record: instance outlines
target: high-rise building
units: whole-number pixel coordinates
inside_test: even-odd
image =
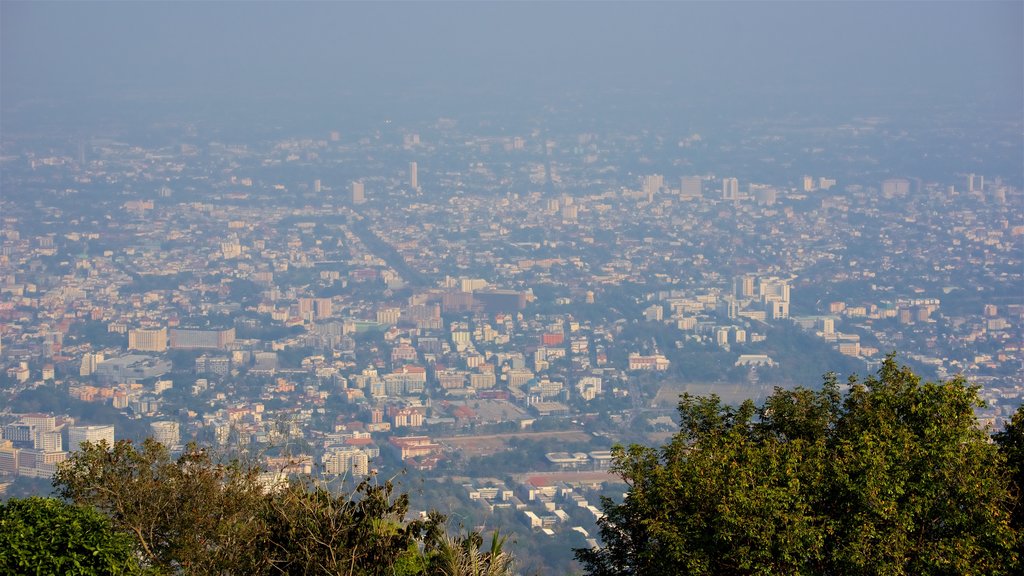
[[[703,191],[703,179],[698,176],[683,176],[680,181],[680,195],[685,198],[701,198]]]
[[[316,179],[313,184],[314,192],[319,194],[322,190],[322,184],[320,179]]]
[[[327,318],[333,315],[333,304],[331,298],[315,298],[314,303],[315,319],[322,319]]]
[[[732,280],[732,294],[738,298],[754,298],[754,274],[745,274],[742,276],[738,276]]]
[[[365,201],[365,196],[364,183],[361,181],[353,181],[352,184],[352,204],[363,204]]]
[[[104,426],[72,426],[68,428],[68,446],[69,450],[79,450],[82,443],[87,442],[96,443],[102,440],[106,441],[108,446],[113,446],[115,440],[113,424]]]
[[[63,450],[62,433],[58,430],[52,430],[50,431],[39,431],[34,439],[34,449],[44,452],[59,452]]]
[[[824,317],[819,319],[818,323],[818,327],[821,331],[824,336],[831,336],[835,334],[835,322],[834,318],[828,317]]]
[[[95,353],[87,352],[83,355],[80,367],[80,376],[90,376],[96,371],[96,367],[105,360],[104,354],[100,352]]]
[[[419,188],[418,181],[418,167],[417,162],[414,161],[409,163],[409,180],[410,186],[413,190],[417,190]]]
[[[648,201],[652,201],[655,194],[660,191],[664,184],[664,176],[657,174],[643,176],[642,181],[643,191],[647,197]]]
[[[330,447],[325,453],[322,458],[323,468],[325,474],[335,475],[348,474],[354,477],[366,476],[369,472],[369,461],[367,453],[357,448],[351,447]]]
[[[167,350],[168,340],[168,335],[167,328],[161,328],[159,329],[137,329],[129,330],[129,337],[128,350],[134,350],[152,352],[163,352]]]
[[[12,476],[18,474],[19,464],[19,457],[21,449],[15,446],[9,439],[0,440],[0,474]]]
[[[176,328],[170,330],[170,349],[221,349],[235,341],[235,327],[220,330],[208,329]]]
[[[767,300],[771,298],[786,302],[790,302],[790,288],[788,280],[782,279],[775,277],[760,278],[759,288],[758,292],[763,300]]]
[[[165,446],[170,447],[180,444],[180,426],[178,422],[174,421],[157,421],[150,424],[153,435],[153,438]]]
[[[909,180],[903,179],[888,179],[882,182],[882,194],[884,198],[889,199],[905,196],[909,193],[910,188],[910,184]]]
[[[722,198],[726,200],[734,200],[738,198],[739,190],[738,183],[738,179],[730,177],[731,178],[724,178],[722,182]]]
[[[37,413],[32,413],[30,414],[22,414],[19,419],[23,423],[33,426],[42,431],[51,431],[57,429],[57,418],[51,414]]]
[[[984,191],[984,176],[978,175],[972,173],[967,176],[968,184],[968,192],[972,193]]]

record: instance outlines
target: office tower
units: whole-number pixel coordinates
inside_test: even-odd
[[[808,175],[803,176],[803,192],[812,192],[815,188],[814,182],[814,178]]]
[[[774,277],[769,278],[761,278],[759,285],[759,294],[761,299],[765,306],[766,316],[771,319],[789,318],[790,288],[788,281]]]
[[[825,317],[818,320],[818,326],[824,336],[833,336],[835,333],[835,322],[833,318],[829,317]]]
[[[702,196],[703,188],[703,181],[701,177],[697,176],[683,176],[680,181],[680,195],[685,198],[699,198]]]
[[[182,327],[170,329],[170,348],[175,350],[182,349],[223,349],[236,340],[235,327],[223,329],[203,329]]]
[[[910,184],[909,180],[903,179],[888,179],[882,182],[882,194],[885,199],[890,199],[907,195],[910,189]]]
[[[648,201],[652,201],[655,194],[660,191],[664,183],[663,175],[655,174],[643,176],[642,180],[643,192],[647,195]]]
[[[95,371],[97,366],[105,360],[104,354],[102,352],[96,353],[92,353],[86,352],[82,358],[80,369],[80,376],[91,376]]]
[[[313,184],[314,192],[319,193],[322,191],[322,184],[320,179],[316,179]]]
[[[738,198],[738,180],[735,178],[724,178],[722,182],[722,198],[726,200],[734,200]]]
[[[968,191],[971,193],[979,192],[979,193],[984,191],[984,176],[978,175],[972,173],[968,175]]]
[[[790,302],[790,288],[788,280],[782,279],[776,277],[760,278],[758,292],[763,300],[774,298],[786,302]]]
[[[104,426],[72,426],[68,428],[68,446],[69,450],[79,450],[82,443],[87,442],[96,443],[102,440],[106,441],[108,446],[113,446],[115,438],[114,433],[114,426],[110,425]]]
[[[314,315],[313,310],[314,306],[314,302],[313,298],[298,298],[298,317],[305,321],[309,322],[313,320]]]
[[[361,204],[365,202],[365,198],[364,183],[361,181],[353,181],[352,184],[352,204]]]
[[[755,293],[755,278],[753,274],[745,274],[745,275],[734,277],[734,288],[733,295],[738,299],[749,299],[754,297]]]
[[[128,349],[133,350],[152,352],[163,352],[167,350],[168,340],[168,333],[166,328],[158,329],[137,329],[129,330],[128,335],[129,336]]]
[[[327,318],[333,315],[333,304],[331,298],[315,298],[314,303],[315,319],[322,319]]]
[[[419,188],[418,183],[418,169],[417,162],[409,162],[409,177],[410,187],[415,190]]]

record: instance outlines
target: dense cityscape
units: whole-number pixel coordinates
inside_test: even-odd
[[[831,499],[851,486],[833,472],[864,464],[864,479],[900,468],[931,497],[945,480],[963,481],[925,515],[900,524],[878,503],[879,525],[944,525],[963,508],[991,521],[1020,497],[1000,465],[1024,462],[1008,438],[1024,430],[1024,71],[1020,3],[498,3],[27,3],[0,4],[0,512],[8,501],[96,509],[125,533],[125,515],[89,498],[72,473],[91,470],[86,442],[152,448],[155,438],[186,475],[244,464],[259,472],[246,513],[270,533],[293,520],[276,516],[293,495],[300,506],[329,494],[387,501],[382,519],[420,566],[371,565],[364,573],[434,574],[439,554],[416,522],[443,524],[463,553],[487,549],[480,535],[504,535],[516,566],[501,573],[572,574],[618,565],[616,532],[628,510],[648,529],[659,521],[675,531],[698,515],[683,505],[654,521],[631,461],[679,474],[654,502],[722,502],[713,515],[748,497],[746,511],[723,525],[695,524],[691,534],[720,536],[744,562],[765,545],[739,540],[738,532],[796,542],[774,528],[813,523],[815,557],[799,565],[809,573],[873,572],[812,562],[845,562],[849,534],[867,531]],[[899,378],[913,417],[893,408],[892,423],[933,417],[918,399],[928,395],[943,421],[902,436],[861,419]],[[218,544],[203,543],[194,558],[158,555],[138,532],[126,555],[138,569],[198,574]],[[731,453],[693,431],[701,409],[745,430]],[[721,486],[680,494],[703,453],[722,465]],[[984,549],[997,568],[1024,521],[1017,504],[1006,540]],[[956,489],[994,485],[975,508]],[[209,496],[229,494],[239,476],[211,482]],[[924,542],[994,531],[985,523]],[[995,483],[952,473],[977,464]],[[866,479],[849,500],[881,492]],[[259,570],[285,569],[268,555]],[[688,554],[699,538],[671,548]],[[665,556],[638,544],[634,553]]]
[[[591,490],[618,479],[607,471],[613,443],[660,441],[674,429],[674,406],[679,393],[716,393],[728,402],[764,398],[776,386],[817,386],[825,372],[870,375],[891,351],[933,380],[962,376],[981,387],[980,420],[998,430],[1021,402],[1024,204],[1018,184],[995,174],[950,174],[943,180],[857,173],[841,159],[860,139],[894,139],[884,118],[861,118],[819,130],[834,137],[837,171],[803,174],[799,162],[763,158],[772,180],[703,171],[698,159],[741,146],[759,156],[793,135],[785,129],[735,142],[713,135],[526,131],[520,134],[443,118],[402,127],[388,121],[365,133],[328,130],[320,135],[241,143],[207,139],[194,123],[163,128],[165,143],[141,146],[125,138],[44,139],[8,134],[3,150],[2,347],[5,407],[0,469],[8,481],[49,476],[82,440],[154,437],[172,447],[192,442],[262,455],[270,481],[296,471],[343,479],[409,469],[430,482],[456,483],[451,509],[503,511],[542,533],[571,532],[588,539],[600,514]]]

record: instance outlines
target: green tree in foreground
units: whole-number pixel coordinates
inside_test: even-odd
[[[408,508],[408,497],[405,493],[396,497],[391,481],[380,484],[364,479],[351,495],[335,495],[318,486],[293,483],[268,498],[263,520],[267,527],[266,544],[272,574],[353,574],[410,576],[423,573],[425,566],[418,544],[437,533],[444,517],[436,514],[425,520],[404,521]]]
[[[205,451],[191,445],[176,459],[172,459],[166,447],[149,438],[139,447],[126,440],[109,447],[106,443],[86,444],[59,467],[53,482],[60,496],[80,505],[90,506],[107,515],[117,529],[131,534],[146,564],[170,572],[181,570],[189,574],[258,573],[265,569],[266,557],[252,552],[260,543],[265,531],[261,516],[265,497],[258,479],[260,470],[237,463],[219,464]]]
[[[116,532],[107,518],[91,509],[74,506],[52,498],[31,497],[24,499],[16,499],[0,504],[0,574],[55,574],[78,575],[136,574],[142,573],[134,552],[133,542],[129,535]]]
[[[604,548],[576,550],[576,557],[591,575],[731,574],[1010,574],[1019,569],[1018,546],[1021,538],[1010,522],[1013,498],[1004,457],[977,424],[973,411],[979,404],[977,390],[959,378],[943,383],[925,383],[890,356],[876,375],[861,382],[853,378],[844,398],[834,376],[828,375],[821,391],[779,389],[759,408],[749,401],[736,408],[722,405],[717,397],[699,398],[684,395],[680,401],[681,430],[660,450],[636,445],[615,450],[615,470],[631,487],[622,503],[602,499],[606,516],[599,522]]]
[[[999,433],[993,436],[1006,458],[1008,468],[1012,478],[1016,504],[1013,511],[1012,525],[1018,530],[1024,529],[1024,406],[1020,406],[1003,432]]]
[[[430,558],[430,574],[438,576],[502,576],[512,573],[514,565],[514,557],[503,550],[505,539],[495,530],[488,551],[481,551],[482,537],[474,532],[464,537],[445,537],[439,542],[435,552]]]
[[[386,576],[440,575],[455,576],[482,574],[501,576],[511,573],[511,557],[500,549],[503,541],[495,537],[490,552],[481,552],[482,538],[473,532],[454,546],[444,531],[445,516],[432,511],[425,519],[407,520],[409,500],[406,494],[396,494],[392,483],[366,479],[351,493],[337,495],[310,481],[278,482],[268,491],[260,481],[260,469],[236,461],[222,463],[194,445],[174,459],[163,445],[149,439],[139,447],[126,440],[111,446],[87,443],[60,466],[53,482],[60,494],[80,506],[91,507],[108,516],[114,528],[130,535],[129,541],[144,566],[162,574],[310,574]]]

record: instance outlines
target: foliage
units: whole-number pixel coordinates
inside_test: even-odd
[[[405,523],[404,518],[408,510],[408,495],[393,496],[394,485],[389,481],[379,484],[367,479],[360,483],[351,495],[336,496],[317,485],[310,486],[296,481],[267,501],[265,522],[268,527],[268,544],[273,572],[283,574],[355,574],[378,575],[398,573],[397,567],[407,570],[418,565],[415,561],[419,555],[417,544],[427,535],[434,535],[444,518],[436,514],[425,521],[418,520]]]
[[[514,566],[513,557],[503,550],[505,539],[495,530],[488,551],[481,551],[483,540],[480,534],[473,532],[463,537],[444,537],[430,560],[430,575],[435,576],[504,576],[512,573]]]
[[[845,399],[834,376],[828,375],[821,391],[777,389],[761,408],[748,401],[737,408],[722,405],[717,397],[681,397],[679,433],[662,449],[635,446],[615,449],[615,470],[631,487],[623,503],[602,499],[606,515],[599,523],[604,548],[575,551],[589,574],[989,574],[1012,573],[1018,566],[1018,536],[1009,523],[1011,501],[1002,458],[977,424],[972,410],[979,405],[977,390],[958,378],[944,383],[925,383],[890,355],[878,373],[862,382],[852,377]]]
[[[409,495],[396,493],[392,481],[378,482],[372,477],[364,480],[350,493],[336,495],[312,480],[279,482],[266,490],[260,480],[260,468],[235,461],[223,463],[192,444],[174,460],[165,447],[151,439],[137,447],[130,442],[87,444],[59,467],[54,483],[62,497],[108,515],[114,527],[127,533],[144,565],[162,573],[211,574],[284,574],[411,575],[438,573],[432,566],[445,543],[444,516],[432,511],[426,518],[407,521]],[[478,566],[510,565],[511,558],[500,550],[501,541],[495,541],[497,554],[473,556]],[[508,572],[492,571],[485,574],[504,574]]]
[[[264,568],[265,558],[250,552],[265,532],[259,514],[264,496],[258,481],[258,470],[235,462],[227,464],[215,463],[210,454],[191,444],[177,460],[172,460],[167,448],[149,438],[138,449],[129,441],[119,441],[109,448],[105,442],[87,444],[59,467],[53,483],[61,496],[77,504],[92,506],[109,516],[117,528],[133,535],[140,553],[147,564],[171,572],[182,570],[191,574],[214,573],[256,573]]]
[[[52,498],[31,497],[26,499],[14,499],[0,505],[0,572],[7,574],[61,574],[76,575],[131,574],[141,573],[130,536],[115,531],[107,518],[91,509],[74,506]]]
[[[1015,506],[1014,506],[1012,522],[1014,527],[1018,530],[1024,529],[1024,406],[1020,406],[1017,410],[1003,432],[996,434],[995,439],[1005,457],[1014,485]]]

